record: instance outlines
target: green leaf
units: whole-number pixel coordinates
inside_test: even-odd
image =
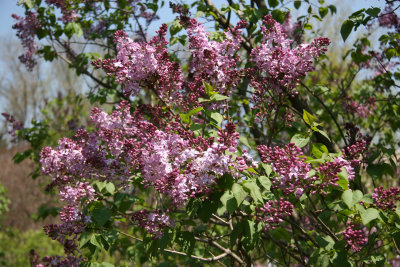
[[[170,28],[170,32],[171,36],[173,36],[178,33],[178,32],[182,30],[182,27],[179,21],[180,20],[174,20],[171,25]]]
[[[348,208],[352,208],[353,204],[353,192],[351,190],[347,190],[343,192],[342,197],[341,197],[344,202],[347,206]]]
[[[369,208],[364,211],[366,212],[361,213],[361,218],[364,225],[366,225],[373,220],[377,219],[379,216],[379,211],[377,209],[373,208]]]
[[[231,214],[237,209],[238,205],[238,204],[232,192],[231,191],[227,191],[221,196],[220,200],[226,210]],[[224,212],[220,213],[218,214],[221,215],[224,213]]]
[[[203,107],[197,107],[197,108],[190,110],[187,114],[188,116],[192,116],[203,110]]]
[[[306,123],[307,124],[310,126],[312,126],[315,121],[316,121],[315,117],[305,110],[303,110],[303,119]]]
[[[101,237],[97,234],[92,234],[90,238],[90,243],[99,248],[100,249],[104,248],[103,247],[101,244],[100,240],[99,242],[99,237]]]
[[[248,139],[244,136],[240,136],[239,140],[241,143],[249,148],[252,148],[248,141]]]
[[[374,8],[368,8],[365,12],[369,15],[373,17],[377,17],[379,14],[381,10],[381,9],[377,7],[372,7]]]
[[[333,267],[350,267],[352,266],[348,260],[347,257],[347,253],[344,251],[338,251],[340,252],[336,253],[336,257],[333,259],[332,264]]]
[[[354,22],[351,20],[345,20],[341,27],[341,28],[340,32],[344,42],[346,40],[350,34],[354,26]]]
[[[107,208],[103,208],[101,209],[94,209],[91,217],[98,227],[102,227],[110,218],[111,216],[111,212]]]
[[[255,182],[251,181],[244,183],[244,187],[248,189],[250,193],[250,195],[253,199],[254,201],[262,204],[263,203],[263,199],[259,188],[257,184]]]
[[[32,0],[22,0],[17,3],[19,4],[24,3],[25,5],[28,9],[32,9],[34,6],[34,1]]]
[[[330,263],[329,260],[329,256],[325,254],[321,254],[323,255],[319,255],[315,266],[318,267],[328,267]]]
[[[307,30],[312,30],[312,25],[308,23],[305,23],[304,25],[304,29]]]
[[[65,27],[65,33],[69,38],[73,36],[75,33],[78,38],[82,36],[83,35],[83,31],[80,24],[75,22],[69,22]]]
[[[195,241],[194,234],[190,232],[185,231],[180,234],[177,240],[178,244],[180,244],[182,247],[183,252],[185,252],[188,256],[192,255],[193,249],[194,249]]]
[[[100,265],[100,267],[115,267],[115,265],[111,263],[107,262],[102,262]]]
[[[235,183],[234,185],[233,183],[232,190],[233,196],[234,196],[237,202],[237,205],[240,206],[240,205],[243,201],[248,195],[246,191],[244,190],[240,184]]]
[[[215,90],[214,89],[212,85],[204,81],[203,80],[203,85],[205,89],[206,94],[210,97],[215,94],[217,93],[213,91]]]
[[[319,9],[319,13],[321,17],[322,18],[323,18],[327,15],[328,11],[328,8],[326,7],[320,7]]]
[[[114,184],[110,182],[111,183],[107,183],[105,186],[106,189],[108,193],[110,193],[112,196],[115,192],[115,186]]]
[[[309,134],[305,133],[297,133],[291,138],[290,142],[293,143],[300,148],[304,147],[305,146],[309,143],[310,139],[310,138]]]
[[[211,96],[210,99],[210,100],[215,101],[220,101],[224,100],[229,99],[229,97],[224,95],[219,94],[215,94]]]
[[[318,143],[316,144],[312,144],[312,150],[311,148],[312,153],[315,157],[319,159],[323,157],[324,154],[328,154],[329,152],[325,145]]]
[[[247,250],[251,250],[254,248],[255,240],[255,231],[256,233],[255,226],[255,222],[245,219],[243,222],[243,233],[242,242],[244,246]]]
[[[294,1],[294,7],[297,9],[299,9],[301,5],[301,1]]]
[[[230,235],[230,245],[232,248],[235,244],[236,246],[236,242],[239,236],[242,232],[243,231],[243,227],[242,222],[237,222],[239,223],[235,224],[233,230]]]
[[[383,165],[377,164],[369,164],[366,169],[367,172],[374,180],[382,178],[383,174],[384,174],[384,170],[382,166]]]
[[[221,124],[223,120],[223,116],[219,113],[217,112],[213,112],[211,113],[211,117],[217,124]]]
[[[270,164],[262,163],[261,164],[262,166],[265,171],[267,176],[270,177],[270,176],[272,172],[272,168]]]
[[[354,192],[353,190],[352,205],[354,205],[359,202],[359,201],[363,199],[363,193],[359,190],[355,190]]]
[[[367,193],[369,194],[366,194],[362,197],[361,201],[365,202],[363,203],[369,204],[373,203],[373,199],[371,193]]]
[[[348,190],[349,188],[348,184],[349,184],[347,171],[346,170],[342,170],[342,172],[338,174],[339,180],[338,182],[337,182],[340,187],[344,190]]]
[[[79,244],[79,248],[83,248],[90,240],[92,235],[92,233],[88,232],[83,232],[80,237]]]
[[[329,137],[325,131],[324,133],[324,131],[317,128],[315,130],[313,127],[313,130],[317,131],[319,133],[324,136],[324,137],[330,141],[331,141]]]
[[[332,5],[329,5],[328,8],[330,9],[331,13],[332,14],[333,14],[337,13],[337,9],[336,6]]]
[[[316,240],[318,243],[318,245],[326,250],[331,250],[334,246],[335,242],[332,237],[328,236],[316,236]]]
[[[267,190],[270,190],[271,185],[271,181],[265,176],[259,176],[258,179],[259,183]]]
[[[270,7],[274,8],[279,5],[279,1],[277,0],[268,0],[268,3]]]

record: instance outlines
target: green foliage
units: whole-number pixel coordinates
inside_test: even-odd
[[[49,240],[48,236],[41,230],[29,230],[24,232],[19,230],[11,229],[3,229],[0,233],[0,250],[2,254],[0,252],[0,262],[2,266],[29,266],[29,252],[33,249],[38,253],[45,255],[61,255],[64,253],[63,248],[61,245],[54,241]]]

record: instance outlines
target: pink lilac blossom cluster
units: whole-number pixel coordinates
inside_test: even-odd
[[[224,129],[220,129],[218,143],[212,138],[206,140],[201,137],[195,137],[193,132],[187,131],[181,127],[178,118],[169,118],[166,123],[157,122],[164,128],[158,129],[154,124],[145,120],[141,109],[130,115],[130,105],[126,102],[122,102],[110,115],[96,108],[92,110],[91,119],[97,129],[92,134],[80,129],[73,140],[66,138],[59,140],[59,146],[54,149],[47,147],[42,149],[41,156],[42,172],[53,177],[50,187],[58,186],[60,193],[60,198],[68,205],[75,207],[96,200],[95,191],[90,185],[90,179],[111,181],[118,185],[125,186],[129,181],[129,177],[138,172],[142,173],[143,183],[147,186],[152,186],[156,191],[169,197],[174,207],[180,206],[190,198],[208,192],[215,181],[225,173],[230,173],[237,179],[241,171],[247,169],[252,160],[248,154],[241,157],[236,156],[238,135],[235,131],[235,125],[229,122]],[[160,112],[157,108],[153,112]]]
[[[314,61],[320,55],[325,53],[330,42],[329,38],[317,38],[310,44],[300,44],[296,47],[292,48],[293,41],[289,39],[285,32],[292,30],[287,27],[288,23],[282,25],[272,19],[272,15],[266,15],[263,20],[263,25],[261,29],[263,33],[263,38],[260,45],[252,50],[250,56],[250,60],[254,63],[254,67],[245,70],[250,81],[250,85],[255,89],[253,96],[254,108],[260,110],[257,114],[257,120],[264,119],[269,116],[277,116],[272,114],[278,112],[279,107],[283,105],[288,96],[293,96],[297,94],[295,88],[298,84],[301,78],[314,69]],[[289,125],[292,120],[292,113],[283,113],[281,116],[283,121],[287,121]]]
[[[319,165],[318,167],[314,168],[310,164],[305,162],[306,159],[303,155],[303,153],[299,147],[292,143],[290,143],[283,148],[275,147],[273,148],[262,145],[257,148],[263,162],[271,165],[272,170],[275,174],[271,179],[273,189],[280,188],[286,196],[292,193],[294,193],[298,199],[308,190],[314,194],[318,192],[325,194],[324,189],[329,186],[338,186],[339,177],[338,174],[342,171],[342,167],[346,170],[349,180],[353,180],[355,176],[354,170],[350,162],[340,156]],[[315,171],[318,175],[310,175],[311,170]]]
[[[364,155],[371,142],[371,137],[367,136],[369,135],[363,136],[358,127],[351,123],[346,123],[345,127],[346,129],[346,136],[348,140],[348,145],[342,151],[344,158],[350,162],[352,167],[355,168],[359,167],[364,159]]]
[[[303,34],[301,21],[295,21],[297,22],[293,23],[292,17],[290,13],[288,13],[286,18],[284,22],[282,24],[281,23],[282,31],[289,39],[293,40],[298,44],[302,43]]]
[[[18,120],[12,115],[5,113],[0,114],[6,119],[7,123],[9,123],[10,127],[8,131],[12,138],[11,142],[16,142],[17,140],[17,136],[16,131],[22,130],[24,128],[22,122],[21,122]]]
[[[279,23],[272,19],[272,15],[266,15],[263,20],[263,25],[261,28],[263,35],[262,44],[251,51],[250,59],[255,65],[254,71],[259,72],[261,78],[257,79],[254,76],[250,75],[252,86],[255,88],[258,95],[262,95],[267,93],[267,91],[272,91],[276,94],[288,93],[291,94],[298,94],[294,89],[297,85],[301,78],[314,69],[314,61],[320,55],[325,53],[330,42],[328,38],[317,38],[310,44],[302,44],[292,49],[291,46],[292,42],[283,31],[282,27]]]
[[[146,147],[142,149],[141,160],[141,171],[145,182],[152,185],[158,192],[168,195],[176,206],[186,202],[189,197],[194,197],[199,194],[207,192],[216,179],[226,173],[230,173],[236,178],[238,178],[239,173],[247,168],[246,161],[241,157],[237,157],[231,154],[236,152],[238,134],[234,131],[235,127],[228,123],[228,131],[220,130],[219,135],[225,137],[219,139],[219,142],[214,142],[206,148],[192,147],[189,140],[186,140],[177,134],[158,130],[155,131],[152,139],[147,142]],[[231,152],[230,156],[224,152]]]
[[[280,200],[268,201],[262,208],[258,209],[264,214],[262,214],[256,219],[259,221],[263,221],[265,224],[265,231],[268,231],[270,229],[274,229],[278,226],[284,221],[283,219],[287,217],[292,215],[293,210],[294,206],[288,201],[287,201],[282,198],[278,199]]]
[[[374,97],[370,97],[366,100],[364,104],[359,103],[355,101],[348,97],[347,97],[344,103],[344,107],[347,112],[351,114],[353,114],[357,117],[361,118],[365,118],[372,114],[373,111],[376,110],[376,100]]]
[[[373,205],[383,210],[395,211],[396,207],[396,202],[400,200],[400,189],[396,187],[391,187],[391,188],[387,190],[380,186],[379,188],[375,188],[373,193],[372,195],[373,201],[374,199]]]
[[[162,234],[162,230],[166,227],[170,227],[174,225],[174,221],[170,219],[168,215],[168,211],[164,212],[155,211],[151,212],[145,209],[134,213],[131,218],[132,222],[142,228],[143,228],[155,239],[161,238]]]
[[[76,21],[78,17],[78,15],[76,11],[71,5],[72,4],[70,0],[46,0],[46,3],[50,6],[52,5],[60,9],[60,10],[62,17],[57,19],[60,20],[64,23],[67,23]]]
[[[312,168],[310,164],[305,162],[305,158],[300,148],[293,143],[289,143],[284,148],[274,147],[274,148],[261,145],[257,148],[261,157],[262,162],[271,165],[273,172],[277,175],[271,178],[272,186],[271,188],[279,188],[287,195],[294,193],[298,199],[300,198],[308,187],[313,187],[317,177],[308,175]]]
[[[71,255],[65,256],[66,257],[56,256],[46,256],[42,258],[33,250],[29,251],[29,256],[30,266],[41,267],[75,267],[80,266],[78,265],[86,260],[80,256],[79,257]]]
[[[34,55],[37,50],[37,44],[34,39],[35,39],[35,35],[36,31],[40,26],[40,22],[38,18],[38,14],[29,10],[25,13],[25,17],[21,17],[15,14],[11,15],[17,22],[11,27],[17,30],[17,36],[21,41],[22,45],[26,52],[23,55],[19,56],[19,60],[24,64],[29,71],[32,71],[37,62],[34,57]]]
[[[384,27],[398,29],[400,28],[400,20],[398,16],[393,9],[393,3],[388,3],[382,13],[379,15],[378,20],[379,26]]]
[[[351,246],[351,249],[357,252],[361,251],[362,247],[368,242],[368,237],[367,237],[365,229],[358,224],[355,224],[351,222],[347,222],[347,227],[343,233],[344,237],[344,239],[349,246]]]
[[[321,163],[318,169],[319,177],[319,183],[315,185],[320,189],[320,194],[326,194],[324,188],[328,186],[339,186],[337,182],[341,179],[337,176],[342,172],[342,167],[346,170],[349,182],[350,181],[354,180],[355,176],[354,170],[350,162],[346,160],[342,157],[337,157],[332,160],[334,161],[330,161],[323,163]]]
[[[241,21],[231,30],[224,32],[224,38],[222,42],[212,40],[210,33],[206,30],[204,26],[195,19],[187,19],[181,18],[181,24],[187,28],[189,39],[189,47],[192,58],[189,67],[189,71],[191,78],[187,81],[186,86],[189,93],[189,101],[193,101],[197,102],[197,98],[205,95],[203,84],[204,81],[214,86],[214,90],[225,95],[230,96],[233,90],[237,85],[240,79],[240,72],[237,65],[240,63],[240,58],[237,52],[239,51],[242,39],[240,29],[245,27],[246,23]]]
[[[133,41],[124,31],[117,31],[115,34],[115,40],[117,43],[117,55],[115,59],[99,60],[92,61],[94,66],[105,69],[108,75],[115,75],[116,81],[124,86],[125,94],[128,97],[137,95],[141,88],[152,90],[166,103],[176,105],[181,102],[181,98],[180,92],[182,85],[182,79],[181,70],[179,64],[171,61],[167,50],[165,47],[168,43],[165,38],[167,29],[167,25],[163,24],[155,37],[147,43],[143,42],[139,43]]]

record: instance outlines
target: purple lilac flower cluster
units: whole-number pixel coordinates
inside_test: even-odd
[[[1,114],[11,126],[8,131],[12,138],[11,142],[16,142],[17,140],[17,138],[16,131],[21,130],[24,128],[22,122],[21,122],[18,120],[12,115],[5,113],[3,113]]]
[[[393,187],[387,190],[386,190],[381,186],[379,187],[374,189],[374,194],[373,192],[372,197],[374,201],[373,205],[383,210],[387,210],[394,211],[396,208],[396,204],[394,203],[400,200],[400,189],[396,187]]]
[[[238,22],[238,25],[231,30],[224,32],[224,40],[220,42],[211,39],[210,33],[206,31],[205,27],[194,19],[188,19],[186,23],[185,19],[181,21],[182,25],[186,26],[189,38],[189,48],[193,58],[190,62],[189,70],[191,77],[186,83],[189,94],[189,101],[193,101],[197,102],[197,98],[204,95],[203,81],[212,84],[216,92],[229,96],[238,83],[240,78],[240,72],[237,65],[240,63],[240,58],[237,53],[239,51],[242,38],[240,29],[245,27],[245,21]]]
[[[85,260],[82,256],[76,257],[78,256],[69,255],[64,257],[58,256],[48,256],[41,258],[39,254],[38,254],[33,250],[31,250],[29,254],[30,266],[41,267],[76,267]]]
[[[168,215],[168,211],[164,212],[155,211],[151,212],[145,209],[134,213],[131,218],[132,222],[140,227],[145,229],[155,239],[161,238],[162,234],[162,229],[165,227],[169,227],[174,225],[174,222],[170,219]]]
[[[400,27],[400,20],[399,18],[393,9],[393,3],[387,2],[387,4],[385,8],[378,18],[379,26],[390,28],[399,29]]]
[[[38,14],[34,12],[28,11],[25,13],[25,17],[21,17],[15,14],[11,15],[17,22],[11,27],[17,30],[17,37],[21,40],[23,48],[25,49],[25,54],[19,56],[20,61],[24,64],[29,71],[32,71],[34,67],[37,63],[35,59],[34,60],[34,55],[37,50],[37,45],[34,39],[36,30],[40,28],[40,22],[38,18]]]
[[[45,146],[41,153],[41,161],[44,174],[51,175],[53,180],[49,187],[58,186],[61,201],[62,199],[68,208],[62,215],[64,219],[63,224],[57,228],[79,222],[91,220],[81,216],[79,205],[83,205],[96,200],[96,194],[89,182],[93,180],[110,181],[117,185],[125,186],[133,174],[140,172],[145,186],[152,186],[156,191],[169,197],[174,207],[180,206],[191,197],[208,192],[215,181],[225,173],[230,173],[237,179],[241,171],[248,169],[249,157],[239,157],[235,155],[238,135],[235,131],[235,125],[229,122],[224,129],[220,129],[218,143],[212,137],[208,140],[194,136],[193,132],[184,130],[179,125],[179,121],[170,120],[159,129],[152,123],[145,120],[142,113],[136,112],[130,115],[130,105],[123,101],[112,114],[108,114],[96,108],[92,110],[91,119],[97,129],[92,134],[80,129],[73,140],[66,138],[59,140],[59,146],[54,149]]]
[[[336,157],[332,161],[321,163],[318,169],[320,181],[317,185],[318,189],[320,189],[321,194],[326,194],[324,188],[328,186],[338,186],[339,177],[338,175],[342,170],[343,166],[346,171],[348,176],[348,180],[352,181],[355,177],[355,174],[350,162],[346,160],[342,157]]]
[[[355,224],[351,222],[347,222],[347,227],[343,233],[344,237],[344,239],[349,246],[351,246],[351,249],[357,252],[361,250],[364,245],[368,242],[368,238],[366,234],[366,232],[359,224]]]
[[[288,39],[280,24],[272,19],[272,15],[266,15],[263,20],[263,25],[261,29],[263,33],[263,39],[261,45],[252,50],[250,57],[251,61],[255,63],[255,67],[249,73],[251,84],[256,90],[254,100],[257,105],[262,101],[269,100],[265,98],[268,94],[279,95],[284,95],[288,93],[293,95],[297,94],[295,88],[302,77],[314,69],[314,59],[317,59],[320,55],[325,53],[330,42],[328,38],[317,38],[310,44],[301,44],[293,49],[291,47],[292,41]]]
[[[143,42],[139,43],[134,41],[128,37],[126,33],[118,30],[115,34],[115,39],[117,43],[117,55],[116,59],[109,60],[97,60],[93,61],[94,66],[105,69],[108,75],[115,75],[116,81],[124,86],[126,96],[137,95],[140,89],[144,88],[148,90],[154,90],[158,97],[167,103],[177,105],[181,102],[181,97],[180,93],[182,85],[182,79],[181,70],[179,64],[171,61],[167,50],[165,47],[168,43],[165,38],[167,29],[167,25],[163,24],[155,37],[147,43]]]
[[[261,156],[262,162],[269,164],[271,164],[272,170],[279,176],[271,177],[272,188],[280,188],[287,195],[294,193],[298,198],[302,196],[305,190],[309,187],[313,187],[313,182],[318,178],[314,176],[309,177],[309,173],[311,169],[311,165],[305,162],[305,157],[300,157],[304,155],[299,147],[292,143],[288,143],[284,148],[274,147],[274,148],[261,145],[257,148]]]
[[[77,19],[78,15],[75,10],[76,9],[71,8],[71,2],[68,0],[46,0],[46,2],[49,6],[52,5],[60,9],[62,16],[62,17],[58,19],[65,23],[72,22],[73,22]]]
[[[350,113],[355,115],[360,118],[365,118],[369,116],[375,109],[376,111],[376,100],[374,97],[370,97],[366,100],[364,104],[356,102],[349,97],[347,97],[346,99],[345,97],[344,107],[346,111]]]
[[[306,159],[303,155],[302,150],[292,143],[290,143],[283,148],[275,147],[274,148],[261,145],[257,148],[264,163],[270,164],[275,175],[270,178],[272,183],[272,188],[279,188],[287,195],[294,193],[298,199],[301,197],[308,188],[312,194],[319,192],[325,194],[324,189],[328,186],[338,186],[339,177],[338,175],[342,170],[343,167],[347,172],[349,180],[353,180],[355,176],[354,170],[350,162],[340,156],[335,158],[331,161],[321,163],[318,167],[314,168],[310,164],[305,162]],[[311,170],[315,170],[318,175],[309,175]]]
[[[289,216],[292,214],[294,206],[288,201],[287,201],[282,198],[279,199],[281,200],[269,201],[263,207],[259,209],[259,210],[264,213],[258,217],[258,221],[264,221],[265,223],[265,231],[268,231],[270,229],[274,229],[282,223],[284,218]]]
[[[365,152],[366,152],[369,145],[372,139],[368,135],[364,136],[363,135],[358,127],[351,123],[346,123],[345,127],[346,129],[346,136],[348,140],[348,145],[342,151],[344,158],[350,162],[352,167],[355,168],[359,167],[363,160]]]

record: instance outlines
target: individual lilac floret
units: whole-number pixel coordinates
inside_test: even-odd
[[[305,157],[300,157],[304,155],[299,147],[292,143],[290,143],[283,148],[275,147],[274,148],[261,145],[257,148],[261,156],[262,162],[270,164],[275,174],[271,179],[272,184],[272,188],[280,188],[287,195],[293,193],[295,193],[298,198],[301,197],[306,189],[313,186],[313,182],[318,178],[314,177],[308,177],[308,174],[311,169],[311,165],[305,162]]]
[[[351,249],[357,252],[361,251],[362,247],[368,242],[368,238],[365,231],[359,224],[355,224],[351,222],[347,222],[347,227],[343,233],[344,237],[344,239],[349,246],[351,246]]]
[[[381,185],[379,188],[375,188],[372,197],[374,201],[373,205],[383,210],[385,210],[394,211],[396,208],[396,204],[394,203],[400,200],[400,189],[396,187],[393,187],[387,190],[385,190]]]
[[[269,201],[263,207],[259,209],[259,210],[264,213],[262,214],[258,217],[258,221],[264,221],[265,223],[265,231],[268,231],[270,229],[274,229],[282,223],[284,218],[291,216],[294,206],[288,201],[286,201],[282,198],[279,199],[281,200]]]

